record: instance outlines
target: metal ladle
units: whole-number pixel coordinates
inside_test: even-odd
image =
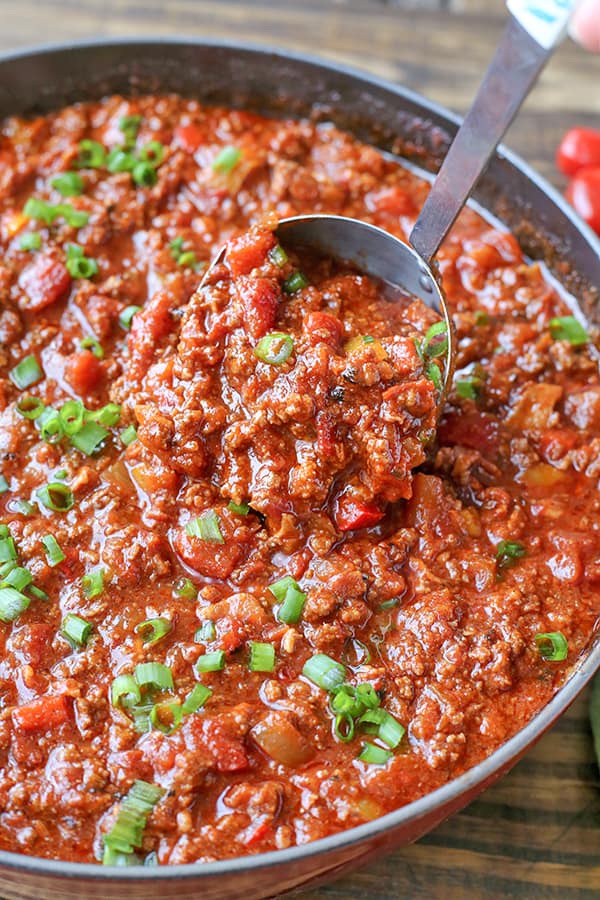
[[[452,323],[442,288],[431,264],[441,244],[466,202],[496,147],[555,49],[565,36],[578,0],[508,0],[509,21],[472,105],[455,137],[410,235],[408,244],[378,227],[355,219],[334,215],[302,215],[281,220],[275,233],[283,246],[314,249],[322,255],[354,264],[358,269],[420,299],[445,319],[448,341],[440,410],[451,383],[456,351]],[[210,268],[224,259],[225,248],[221,249]]]

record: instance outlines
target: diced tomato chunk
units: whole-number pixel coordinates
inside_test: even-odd
[[[226,726],[213,720],[206,723],[205,730],[208,746],[215,760],[217,771],[222,772],[232,772],[244,770],[249,768],[249,761],[242,740],[227,733]]]
[[[349,495],[342,495],[338,501],[335,513],[336,524],[340,531],[348,531],[363,528],[370,527],[378,523],[384,517],[385,513],[374,503],[363,502],[356,500]]]
[[[311,312],[304,317],[304,328],[308,334],[312,345],[322,342],[327,344],[332,347],[336,347],[340,342],[342,335],[342,325],[339,319],[327,313],[319,312]]]
[[[274,328],[277,309],[280,298],[280,291],[276,282],[268,278],[252,278],[244,276],[239,281],[238,285],[239,294],[241,298],[245,328],[253,339],[259,339]]]
[[[104,370],[102,364],[90,350],[83,350],[68,357],[65,366],[65,379],[79,396],[84,396],[94,391],[98,386],[104,375]]]
[[[174,543],[177,552],[188,566],[203,576],[213,578],[227,578],[242,559],[245,551],[245,545],[237,541],[233,537],[222,544],[205,541],[199,538],[188,535],[185,528],[181,528],[175,536]]]
[[[229,241],[226,254],[226,262],[234,278],[243,275],[247,275],[255,268],[263,264],[268,253],[278,241],[272,231],[264,230],[252,230]]]
[[[38,311],[56,302],[64,295],[71,285],[71,277],[63,262],[46,255],[39,255],[34,262],[25,268],[19,278],[19,284],[26,296],[22,303],[23,308],[30,311]]]
[[[12,718],[16,727],[23,731],[45,731],[58,726],[68,721],[70,716],[70,704],[68,698],[64,695],[52,695],[39,698],[25,705],[15,708],[12,713]]]
[[[190,153],[195,152],[198,148],[204,144],[206,139],[205,130],[195,123],[188,123],[190,124],[178,126],[174,132],[175,141],[181,148]]]
[[[494,453],[498,452],[499,434],[499,425],[497,421],[487,414],[482,412],[472,412],[459,415],[452,413],[447,414],[442,420],[438,429],[438,437],[442,443],[453,445],[460,445],[481,451],[483,453]]]

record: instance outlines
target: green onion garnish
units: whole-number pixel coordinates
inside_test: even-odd
[[[123,133],[126,142],[128,146],[134,144],[140,129],[142,118],[141,114],[130,114],[120,118],[118,125],[119,130]]]
[[[334,726],[334,734],[341,742],[348,742],[353,739],[355,732],[355,723],[352,715],[345,713],[341,713],[336,716]]]
[[[250,650],[249,667],[252,672],[273,672],[275,668],[275,649],[273,645],[268,643],[263,643],[252,641],[250,643]]]
[[[263,337],[258,343],[254,349],[255,356],[262,361],[271,365],[281,365],[286,362],[292,353],[294,348],[293,338],[289,334],[278,332],[273,332]]]
[[[93,624],[78,615],[70,613],[66,616],[61,625],[61,633],[72,645],[80,647],[86,644],[90,636],[93,629]]]
[[[580,346],[588,343],[590,339],[586,330],[580,322],[573,316],[553,317],[549,323],[550,332],[553,340],[566,340],[573,346]]]
[[[237,504],[232,501],[230,501],[228,505],[228,509],[232,512],[244,516],[249,515],[250,507],[247,503]]]
[[[93,422],[89,422],[84,425],[75,433],[70,438],[72,445],[86,455],[91,456],[101,448],[102,444],[109,434],[108,430]]]
[[[377,737],[385,743],[392,749],[396,749],[400,743],[405,733],[404,727],[388,712],[379,708],[367,710],[359,719],[359,724],[363,725],[368,724],[375,725]]]
[[[0,563],[17,561],[17,553],[14,540],[7,531],[7,534],[0,538]]]
[[[369,764],[384,765],[394,756],[392,752],[369,742],[365,742],[358,757],[358,759]]]
[[[119,323],[123,329],[128,330],[130,329],[132,320],[135,314],[141,311],[142,307],[134,305],[130,305],[125,308],[119,315]]]
[[[132,178],[135,184],[142,187],[152,187],[157,183],[158,179],[157,173],[153,165],[147,162],[137,162],[132,172]]]
[[[103,864],[107,865],[128,864],[128,857],[134,856],[134,850],[142,845],[144,831],[149,815],[164,793],[161,788],[141,780],[136,780],[123,801],[116,819],[110,831],[103,836],[104,851],[103,856]]]
[[[40,381],[45,376],[34,355],[29,355],[20,361],[9,373],[9,377],[13,383],[18,389],[22,390]]]
[[[84,595],[87,599],[93,599],[103,593],[104,589],[104,578],[105,572],[103,568],[97,568],[85,574],[82,578],[81,584]]]
[[[4,622],[10,622],[14,620],[29,607],[30,599],[19,591],[9,586],[4,587],[0,587],[0,620]]]
[[[179,256],[177,260],[178,265],[183,268],[195,268],[198,264],[198,260],[194,251],[186,251]]]
[[[9,485],[9,484],[6,478],[1,473],[0,475],[0,494],[4,493],[10,490]]]
[[[95,337],[89,336],[80,340],[80,347],[83,349],[89,349],[97,359],[102,359],[104,356],[104,351],[102,346],[98,340]]]
[[[51,186],[60,193],[64,197],[78,196],[82,194],[85,186],[85,184],[81,176],[75,172],[64,172],[52,178],[50,182]]]
[[[202,623],[201,627],[197,629],[194,635],[194,641],[198,643],[206,643],[214,640],[216,636],[216,629],[213,621],[208,620]]]
[[[28,218],[43,221],[46,225],[51,225],[57,218],[62,217],[68,225],[77,228],[85,226],[89,220],[89,213],[76,209],[69,204],[63,204],[53,205],[41,200],[37,198],[29,198],[24,207],[23,212]]]
[[[316,685],[327,691],[332,691],[341,686],[346,679],[347,672],[346,667],[325,654],[318,653],[314,655],[306,661],[302,670],[302,674]]]
[[[198,672],[213,672],[221,670],[225,667],[226,656],[224,650],[210,652],[205,654],[199,658],[196,664],[196,668]]]
[[[435,362],[431,362],[428,366],[426,372],[427,376],[433,383],[436,390],[441,391],[443,386],[442,379],[439,367]]]
[[[284,248],[280,244],[276,244],[269,252],[269,257],[272,262],[280,267],[284,266],[287,261],[288,263],[288,256]]]
[[[159,166],[164,157],[164,146],[159,142],[155,140],[152,140],[140,148],[138,155],[138,159],[153,166]]]
[[[525,547],[520,542],[503,540],[497,545],[496,552],[496,556],[499,572],[509,568],[516,564],[517,560],[525,556],[527,552]]]
[[[59,443],[64,434],[64,427],[59,412],[51,407],[46,407],[38,417],[37,422],[42,439],[47,442],[53,444]]]
[[[112,427],[120,421],[121,413],[121,405],[113,403],[109,403],[99,409],[94,411],[86,411],[85,416],[86,421],[92,421],[107,428]]]
[[[2,586],[8,586],[13,588],[18,591],[22,592],[31,585],[33,578],[30,572],[25,568],[17,566],[12,566],[9,571],[2,575]]]
[[[32,584],[28,589],[30,594],[34,597],[41,600],[47,601],[50,598],[46,592]]]
[[[178,236],[172,240],[169,245],[171,252],[172,257],[177,261],[183,252],[184,239],[182,236]]]
[[[68,486],[59,482],[51,482],[37,490],[37,496],[43,506],[57,512],[65,512],[69,510],[73,507],[75,502],[73,493]]]
[[[191,600],[196,598],[197,594],[197,589],[189,578],[183,576],[175,580],[173,587],[173,595],[182,599]]]
[[[562,661],[566,659],[568,654],[568,643],[561,631],[546,633],[539,633],[535,635],[535,641],[538,647],[538,651],[543,658],[550,661]]]
[[[106,151],[102,144],[96,141],[88,139],[83,139],[79,145],[79,153],[73,163],[75,168],[99,168],[104,165],[106,158]]]
[[[192,714],[202,707],[212,695],[212,690],[202,684],[196,684],[194,687],[186,697],[182,705],[182,711],[184,715]]]
[[[212,167],[213,171],[223,174],[228,174],[237,166],[241,159],[243,153],[240,149],[233,146],[227,146],[221,150],[212,163]]]
[[[268,589],[281,604],[277,612],[277,616],[278,620],[287,624],[294,624],[300,620],[303,610],[307,595],[301,591],[295,579],[288,575],[269,585]]]
[[[106,163],[108,171],[113,174],[124,172],[131,172],[135,166],[136,162],[135,155],[122,147],[115,147],[109,152]]]
[[[307,286],[308,286],[309,282],[302,272],[298,271],[291,275],[283,282],[282,287],[283,291],[288,294],[293,294]]]
[[[183,716],[183,710],[181,705],[178,701],[162,702],[153,705],[150,712],[150,721],[153,727],[165,734],[170,735],[178,728],[181,723]]]
[[[60,547],[56,539],[51,533],[42,537],[41,541],[45,548],[46,552],[47,561],[50,566],[54,567],[65,560],[66,556]]]
[[[463,399],[468,399],[473,401],[477,401],[480,395],[482,386],[481,379],[474,377],[463,379],[456,382],[455,388],[457,396]]]
[[[32,516],[35,512],[35,508],[33,504],[29,501],[23,498],[19,498],[14,501],[18,511],[25,516]]]
[[[19,400],[16,406],[17,412],[25,418],[32,420],[36,419],[45,409],[45,404],[41,399],[31,396],[26,396]]]
[[[173,690],[174,686],[172,672],[170,668],[164,664],[153,662],[137,664],[134,671],[134,676],[137,684],[141,687],[149,685],[159,690]]]
[[[141,693],[138,685],[133,675],[129,674],[123,674],[114,679],[111,686],[111,704],[116,707],[130,708],[141,701]]]
[[[152,645],[158,642],[170,632],[172,627],[171,623],[168,619],[161,617],[152,619],[148,619],[136,626],[135,632],[141,635],[144,644]]]
[[[98,265],[96,260],[85,257],[83,248],[76,244],[69,244],[67,247],[67,256],[66,267],[73,278],[91,278],[98,273]]]
[[[61,204],[56,207],[57,214],[63,217],[67,224],[75,228],[80,228],[85,226],[89,220],[89,213],[84,211],[78,210],[68,204]]]
[[[438,357],[447,352],[448,346],[448,340],[446,332],[446,322],[440,321],[430,327],[427,331],[421,345],[421,352],[423,357],[430,358]]]
[[[200,515],[189,521],[186,526],[186,532],[189,536],[199,538],[204,541],[214,543],[224,544],[224,539],[220,530],[219,520],[217,514],[213,509],[209,509]]]
[[[35,251],[41,249],[42,242],[41,235],[37,232],[29,232],[22,235],[19,242],[19,248],[24,251]]]
[[[137,439],[137,431],[135,425],[130,425],[122,431],[121,430],[120,437],[121,441],[126,448]]]

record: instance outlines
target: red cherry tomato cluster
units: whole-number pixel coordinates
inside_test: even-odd
[[[600,130],[588,128],[573,128],[565,134],[557,151],[556,162],[560,171],[571,178],[566,193],[567,198],[581,217],[600,235]]]

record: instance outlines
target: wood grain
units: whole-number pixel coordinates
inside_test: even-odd
[[[215,3],[202,0],[18,0],[18,4],[1,0],[0,50],[47,41],[66,41],[96,37],[181,34],[251,41],[311,52],[350,63],[406,85],[458,111],[466,110],[500,33],[505,15],[503,0],[229,0]],[[526,900],[583,899],[600,896],[600,790],[584,696],[509,775],[466,809],[412,847],[402,849],[333,884],[301,895],[301,900],[393,900],[401,896],[418,900],[454,900],[515,897]],[[600,58],[591,58],[569,42],[560,49],[509,133],[507,142],[549,177],[560,183],[553,165],[554,150],[563,131],[572,124],[600,125]]]

